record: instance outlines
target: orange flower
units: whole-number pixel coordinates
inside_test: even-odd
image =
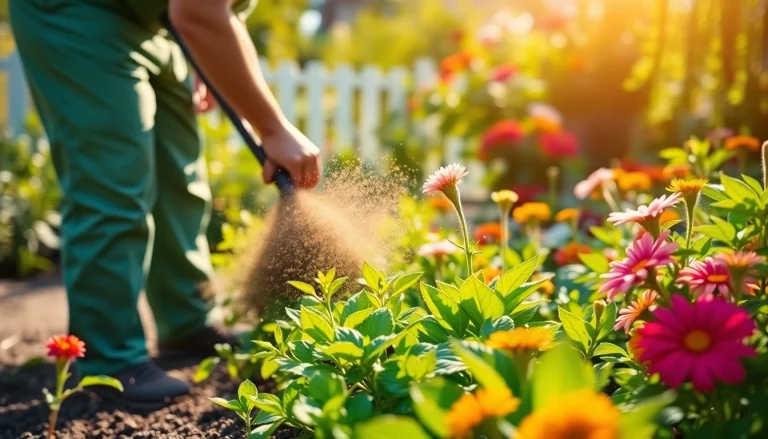
[[[664,167],[663,172],[664,176],[667,180],[674,178],[683,178],[690,174],[690,166],[687,164],[677,164],[675,165],[668,165]]]
[[[448,83],[454,78],[456,74],[466,69],[470,64],[472,60],[472,56],[467,51],[462,51],[446,57],[441,60],[439,68],[441,81],[444,83]]]
[[[727,139],[724,144],[725,149],[730,150],[738,150],[742,149],[753,152],[759,150],[761,145],[760,140],[755,137],[749,136],[739,135],[741,136],[734,136]]]
[[[653,184],[650,176],[643,172],[619,172],[617,178],[617,183],[620,189],[625,192],[632,191],[642,191],[649,190]]]
[[[440,195],[428,198],[427,201],[428,206],[432,208],[441,212],[445,212],[449,211],[453,209],[453,205],[449,199],[443,195]]]
[[[492,333],[485,345],[493,348],[503,350],[516,354],[547,350],[553,346],[553,333],[547,329],[538,327],[530,328],[521,327],[510,331],[500,331]]]
[[[579,390],[561,396],[553,400],[545,407],[540,408],[524,418],[518,430],[518,439],[569,439],[573,438],[594,439],[619,439],[619,428],[620,412],[613,404],[610,398],[603,394],[598,394],[591,390]]]
[[[487,244],[499,242],[501,238],[501,224],[494,222],[490,222],[479,225],[476,229],[474,237],[477,242],[481,245],[487,245]]]
[[[588,245],[572,242],[557,250],[554,256],[554,260],[558,266],[581,263],[581,259],[579,258],[579,254],[587,254],[591,252],[591,249]]]
[[[667,179],[664,173],[665,167],[663,166],[657,166],[654,165],[650,166],[644,166],[640,168],[639,172],[642,172],[648,175],[653,181],[658,182],[665,182]]]
[[[83,342],[77,337],[73,335],[58,335],[48,338],[46,345],[48,351],[48,356],[61,360],[71,361],[77,358],[84,357],[85,351],[85,343]]]
[[[513,212],[513,216],[516,222],[523,224],[532,221],[542,222],[548,220],[551,215],[550,207],[546,203],[538,202],[528,202],[515,209]]]
[[[541,284],[538,288],[539,292],[547,296],[551,296],[555,290],[555,286],[551,280],[552,279],[548,279]],[[531,280],[534,281],[540,280],[544,275],[540,273],[537,273],[532,276]]]
[[[488,284],[494,279],[502,274],[502,270],[498,268],[494,267],[485,267],[481,272],[484,280],[486,284]]]
[[[555,222],[568,222],[577,219],[580,215],[580,210],[576,208],[565,208],[558,212],[555,216]]]
[[[446,416],[446,422],[448,426],[450,437],[457,439],[469,437],[473,429],[482,423],[485,419],[493,417],[503,417],[515,411],[519,407],[520,401],[511,394],[510,390],[506,388],[496,389],[483,389],[478,390],[475,394],[466,394],[453,403],[449,412]]]
[[[681,217],[675,209],[670,209],[666,210],[660,215],[659,220],[660,224],[662,225],[668,222],[680,220]]]

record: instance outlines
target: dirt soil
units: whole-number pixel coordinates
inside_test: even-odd
[[[44,341],[49,336],[66,331],[67,323],[66,297],[60,281],[54,277],[30,282],[0,282],[0,439],[33,438],[44,437],[49,410],[42,398],[41,388],[54,388],[54,366],[49,362],[22,367],[28,360],[41,357],[45,354]],[[99,399],[96,395],[89,393],[78,394],[66,400],[62,407],[57,425],[57,438],[243,438],[244,434],[242,422],[232,413],[209,402],[207,398],[214,396],[231,397],[235,393],[237,383],[231,381],[222,369],[218,369],[207,382],[194,386],[192,394],[163,409],[147,414],[130,413]],[[154,331],[148,306],[142,301],[140,309],[145,324],[150,352],[154,350]],[[163,365],[175,376],[191,380],[195,365]],[[289,431],[282,431],[275,437],[284,438],[295,436]],[[268,387],[269,383],[261,383],[260,388]]]

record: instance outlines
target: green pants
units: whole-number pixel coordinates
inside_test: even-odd
[[[209,307],[200,295],[200,285],[213,274],[204,232],[209,218],[210,193],[192,99],[189,69],[178,46],[161,31],[142,24],[121,8],[119,1],[102,2],[78,0],[10,0],[11,23],[34,100],[50,142],[55,167],[62,190],[62,264],[68,299],[71,332],[85,340],[87,352],[79,365],[82,374],[110,373],[148,359],[144,335],[137,308],[138,297],[144,289],[156,319],[159,340],[186,337],[204,328]]]

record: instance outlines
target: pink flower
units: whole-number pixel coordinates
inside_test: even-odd
[[[612,170],[604,168],[600,168],[591,174],[584,180],[576,184],[574,188],[574,193],[577,198],[581,199],[585,199],[600,188],[604,183],[613,180],[614,174]]]
[[[432,194],[438,192],[445,192],[446,189],[453,188],[461,182],[462,178],[468,174],[468,173],[463,165],[457,163],[453,163],[440,168],[430,176],[427,179],[423,186],[423,193],[428,194]]]
[[[749,272],[756,266],[765,262],[765,258],[756,254],[754,251],[737,251],[732,253],[721,253],[716,256],[717,259],[731,269],[742,270]]]
[[[647,206],[643,205],[639,206],[637,210],[626,209],[626,212],[614,212],[609,214],[608,221],[618,225],[634,222],[641,224],[651,219],[658,218],[664,211],[680,202],[682,198],[680,193],[675,193],[668,196],[664,195],[654,200]]]
[[[417,252],[418,255],[425,257],[439,257],[456,253],[458,250],[455,244],[447,240],[444,239],[439,241],[428,243],[421,245]]]
[[[518,71],[517,67],[511,63],[503,63],[495,68],[492,74],[492,81],[497,82],[505,82],[510,79],[517,75]]]
[[[678,283],[688,284],[691,291],[696,293],[702,299],[712,299],[716,291],[727,298],[730,294],[730,286],[731,278],[726,266],[718,260],[708,256],[704,261],[695,261],[691,263],[689,267],[682,269],[677,279]]]
[[[522,125],[515,121],[511,120],[504,120],[492,125],[483,135],[479,154],[481,159],[487,161],[490,151],[501,146],[513,146],[525,138],[525,134]]]
[[[574,133],[570,132],[552,132],[550,133],[543,133],[539,135],[539,140],[542,150],[546,156],[558,158],[574,157],[578,154],[579,148],[578,139]]]
[[[663,382],[673,388],[677,388],[690,379],[695,390],[699,392],[713,391],[717,380],[731,385],[744,381],[746,373],[740,359],[757,355],[755,349],[744,344],[744,340],[755,332],[756,326],[747,313],[736,305],[719,299],[689,303],[679,294],[672,298],[670,308],[657,308],[653,314],[655,321],[647,323],[636,331],[637,340],[633,340],[634,352],[639,362],[647,365],[650,374],[658,373]]]
[[[620,261],[610,262],[611,270],[600,277],[608,280],[600,287],[599,292],[608,292],[608,300],[612,300],[616,295],[627,292],[630,288],[644,283],[650,277],[655,280],[655,269],[673,262],[671,256],[677,248],[677,244],[665,241],[670,231],[666,231],[655,242],[651,234],[646,234],[634,242],[627,250],[627,257]]]
[[[618,330],[624,328],[626,334],[628,334],[634,322],[640,319],[643,313],[647,311],[653,311],[656,307],[655,301],[658,297],[657,293],[651,290],[646,290],[640,295],[637,300],[633,302],[627,307],[619,310],[619,315],[614,326],[614,330]]]

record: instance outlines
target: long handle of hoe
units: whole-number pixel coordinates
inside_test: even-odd
[[[208,89],[213,95],[221,108],[231,121],[250,149],[263,167],[267,159],[266,153],[247,127],[243,124],[242,120],[216,89],[202,72],[177,30],[173,26],[167,14],[162,16],[161,20],[169,32],[173,36],[188,60]],[[279,169],[275,176],[275,182],[282,196],[291,195],[294,191],[294,186],[288,173],[283,169]]]

